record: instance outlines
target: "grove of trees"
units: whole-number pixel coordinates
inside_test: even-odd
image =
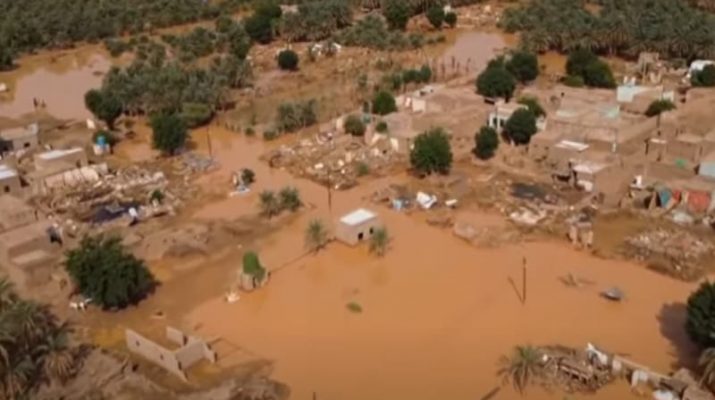
[[[92,89],[85,94],[85,106],[98,119],[106,123],[109,129],[113,131],[115,121],[122,113],[122,105],[118,98],[112,93],[105,90],[100,90]]]
[[[303,41],[315,41],[324,40],[330,38],[335,32],[348,26],[352,23],[353,14],[353,10],[349,2],[342,0],[315,0],[299,4],[297,13],[287,13],[282,16],[280,23],[280,32],[282,37],[287,40],[292,42]]]
[[[452,164],[453,156],[449,139],[445,131],[441,128],[434,128],[422,133],[415,138],[414,146],[410,154],[410,162],[414,170],[421,174],[427,174],[436,173],[445,174],[449,173]]]
[[[587,1],[561,0],[534,0],[513,8],[507,9],[500,23],[508,32],[522,32],[525,45],[533,51],[541,52],[552,49],[566,53],[582,48],[598,53],[615,54],[636,58],[640,51],[658,51],[662,56],[687,59],[712,57],[715,50],[715,20],[712,16],[689,5],[685,0],[649,0],[645,3],[641,0],[599,0],[600,12],[591,12],[585,8]],[[691,0],[696,3],[704,0]]]
[[[91,237],[87,236],[82,239],[78,248],[69,251],[66,256],[65,265],[67,272],[80,293],[105,309],[122,309],[141,300],[153,289],[155,282],[151,273],[144,263],[125,249],[121,243],[121,238],[116,236],[101,236]]]
[[[310,100],[291,102],[285,102],[279,105],[277,112],[276,123],[276,129],[282,133],[287,133],[294,132],[302,128],[310,126],[317,122],[317,104],[315,100],[311,99]]]

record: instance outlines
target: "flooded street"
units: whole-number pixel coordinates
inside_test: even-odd
[[[0,83],[6,83],[10,92],[0,94],[0,117],[17,118],[34,111],[33,99],[46,102],[46,112],[60,119],[85,119],[92,115],[84,106],[84,95],[89,89],[100,87],[104,75],[111,66],[110,60],[96,46],[78,51],[50,52],[23,58],[18,69],[6,72],[0,72]]]

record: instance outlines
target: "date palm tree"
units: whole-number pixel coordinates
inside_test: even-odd
[[[273,191],[266,190],[261,192],[259,196],[261,214],[269,218],[277,215],[280,213],[281,205],[277,196]]]
[[[323,222],[317,219],[314,219],[310,221],[308,226],[306,230],[305,239],[305,245],[307,249],[316,253],[326,245],[328,240],[328,234]]]
[[[75,365],[75,358],[74,351],[68,346],[68,336],[69,330],[68,326],[65,322],[57,328],[54,332],[46,337],[44,341],[39,347],[45,354],[42,361],[42,369],[45,375],[52,381],[63,383],[73,374]]]
[[[19,357],[10,364],[4,374],[2,382],[3,390],[5,394],[5,398],[12,399],[17,399],[27,390],[34,368],[33,360],[26,354],[24,357]]]
[[[369,248],[370,252],[379,256],[383,256],[387,249],[390,239],[387,229],[383,227],[376,229],[370,239]]]
[[[500,362],[500,366],[498,373],[502,378],[505,383],[512,383],[515,389],[521,393],[525,391],[526,387],[541,375],[541,355],[537,348],[529,345],[524,346],[516,346],[513,351],[510,357],[503,356]]]

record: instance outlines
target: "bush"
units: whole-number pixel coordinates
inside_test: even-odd
[[[486,97],[500,97],[504,98],[508,101],[511,97],[516,87],[516,81],[512,74],[501,64],[490,63],[490,64],[477,78],[476,85],[478,93]]]
[[[213,110],[208,105],[200,103],[183,103],[182,108],[181,117],[189,128],[195,128],[206,124],[213,118]]]
[[[386,91],[378,91],[373,99],[372,109],[372,113],[379,115],[386,115],[397,111],[397,107],[396,102],[394,96],[390,93]]]
[[[526,106],[532,113],[536,118],[541,117],[546,115],[546,112],[540,104],[537,98],[530,96],[525,96],[518,99],[518,103]]]
[[[715,65],[707,65],[700,71],[693,72],[691,76],[691,85],[699,87],[715,87]]]
[[[298,69],[299,59],[298,54],[292,50],[288,49],[280,52],[277,59],[278,65],[281,70],[295,71]]]
[[[536,120],[534,115],[530,110],[521,108],[523,109],[516,110],[507,121],[504,127],[505,132],[509,138],[517,144],[528,144],[532,136],[537,133]]]
[[[187,128],[183,119],[176,115],[172,114],[161,114],[151,119],[151,126],[153,131],[152,138],[154,148],[163,152],[164,154],[173,155],[184,146],[187,138]]]
[[[382,12],[390,28],[394,30],[405,30],[411,14],[410,6],[406,0],[386,0],[383,4]]]
[[[614,88],[616,83],[611,70],[609,66],[589,50],[582,49],[578,49],[569,54],[566,65],[566,71],[569,76],[581,78],[583,84],[591,87]],[[574,78],[567,78],[566,84],[570,86],[577,86],[580,82]]]
[[[591,64],[598,61],[598,57],[592,52],[588,50],[584,49],[578,49],[568,54],[566,66],[566,71],[568,75],[573,76],[578,76],[583,77],[585,74],[586,68]]]
[[[506,64],[506,69],[518,80],[523,83],[533,81],[538,76],[539,72],[538,60],[535,54],[523,51],[518,51],[513,54]]]
[[[433,5],[435,6],[430,7],[427,11],[426,15],[428,20],[432,26],[436,29],[440,29],[445,21],[445,15],[443,7],[437,4]]]
[[[260,214],[270,219],[270,218],[279,214],[282,209],[281,204],[279,199],[273,191],[268,190],[264,190],[259,194],[259,198]]]
[[[587,86],[602,88],[616,88],[616,83],[613,74],[608,64],[600,60],[596,61],[587,66],[583,76],[584,82]]]
[[[444,20],[446,24],[453,28],[456,26],[457,22],[457,14],[454,12],[450,12],[445,14]]]
[[[499,144],[498,136],[496,130],[487,126],[483,126],[475,136],[475,145],[474,154],[479,158],[483,160],[490,159],[494,154]]]
[[[387,133],[388,129],[388,126],[386,122],[384,121],[379,121],[376,125],[376,131],[379,133]]]
[[[278,130],[281,132],[294,132],[302,128],[310,126],[317,122],[316,103],[313,99],[307,101],[292,103],[283,103],[279,105],[276,125]]]
[[[273,129],[268,129],[263,132],[263,136],[264,140],[269,141],[276,139],[279,135],[277,130]]]
[[[255,181],[255,174],[253,170],[246,168],[242,170],[241,175],[241,181],[246,185],[250,185],[254,183]]]
[[[715,284],[705,280],[695,292],[690,295],[687,301],[687,315],[685,328],[691,340],[703,348],[707,348],[715,346],[715,337],[712,332],[715,332]]]
[[[651,117],[659,115],[664,112],[669,111],[675,109],[675,105],[670,100],[664,99],[659,99],[661,100],[656,100],[652,101],[645,112],[645,116]]]
[[[254,41],[263,44],[267,44],[273,41],[274,36],[272,20],[270,16],[259,13],[256,13],[245,19],[245,30],[249,37]]]
[[[302,206],[303,204],[297,189],[292,187],[285,187],[279,192],[280,206],[282,210],[288,210],[294,212]]]
[[[421,67],[419,71],[418,78],[419,82],[424,83],[428,83],[431,81],[432,77],[432,70],[429,65],[426,65],[426,64]]]
[[[121,308],[134,304],[144,298],[154,285],[153,276],[143,262],[135,257],[122,246],[120,238],[115,236],[109,237],[99,236],[94,238],[84,237],[81,241],[79,247],[67,253],[65,264],[68,273],[78,289],[85,296],[106,309]]]
[[[410,154],[410,161],[413,168],[420,173],[425,174],[430,174],[434,172],[445,174],[449,173],[453,158],[448,136],[442,128],[434,128],[417,136],[414,142],[414,146]]]
[[[349,115],[344,122],[344,126],[345,132],[353,136],[363,136],[365,133],[366,127],[362,120],[359,116],[355,115]]]
[[[370,172],[370,168],[368,164],[364,162],[359,162],[356,167],[356,172],[359,177],[365,176],[369,174]]]
[[[257,254],[252,251],[248,251],[243,255],[242,267],[243,273],[252,277],[260,282],[264,279],[266,272],[265,268],[261,264]]]

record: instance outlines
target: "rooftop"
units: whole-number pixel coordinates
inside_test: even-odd
[[[578,152],[584,151],[589,148],[589,145],[581,142],[572,141],[568,140],[563,140],[561,141],[554,146],[558,148],[580,151]]]
[[[62,150],[53,150],[38,154],[37,157],[44,160],[51,160],[61,158],[67,155],[82,152],[84,149],[77,147],[72,149]]]
[[[377,217],[376,214],[366,209],[360,208],[344,216],[339,220],[346,225],[355,226],[361,224]]]
[[[18,175],[17,171],[12,168],[5,165],[0,165],[0,180],[5,179],[7,179],[11,178],[18,177]]]
[[[687,134],[682,134],[676,137],[676,141],[682,142],[685,143],[698,144],[702,142],[703,138],[700,136],[694,134],[686,133]]]
[[[575,172],[580,173],[594,174],[606,168],[608,164],[592,161],[580,161],[575,163],[572,168]]]
[[[10,141],[13,140],[20,139],[37,135],[39,130],[37,124],[33,124],[26,127],[18,127],[7,129],[0,131],[0,138]]]

